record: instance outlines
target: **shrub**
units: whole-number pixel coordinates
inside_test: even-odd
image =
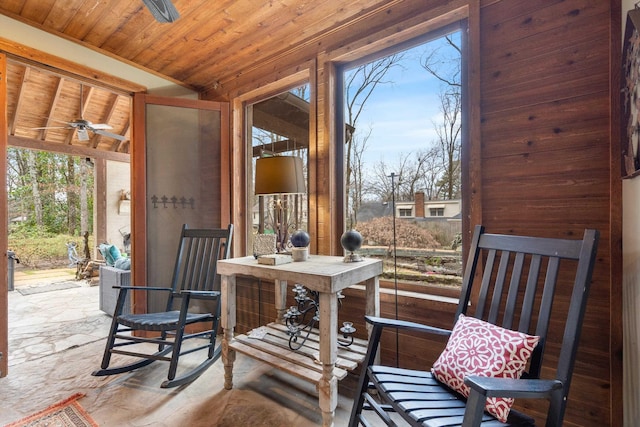
[[[70,263],[67,248],[67,244],[71,242],[75,243],[77,252],[79,258],[83,258],[82,250],[84,243],[84,238],[77,236],[61,235],[31,230],[29,232],[22,230],[11,233],[8,237],[9,248],[15,252],[17,257],[24,266],[31,268],[35,268],[57,266],[65,266]],[[93,240],[91,235],[89,241],[90,248]]]
[[[402,219],[396,219],[396,244],[398,247],[413,248],[428,248],[433,249],[442,247],[436,239],[432,231],[419,226],[415,222]],[[389,216],[372,219],[368,221],[358,223],[357,229],[363,237],[363,244],[367,245],[382,246],[389,246],[393,245],[393,218]]]

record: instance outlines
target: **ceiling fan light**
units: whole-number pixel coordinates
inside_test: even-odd
[[[77,131],[78,140],[83,141],[89,140],[89,137],[87,129],[82,128],[78,128]]]

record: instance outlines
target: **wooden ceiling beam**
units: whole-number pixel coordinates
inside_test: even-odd
[[[252,156],[256,158],[261,156],[263,150],[274,153],[281,153],[288,152],[301,149],[306,150],[308,149],[308,145],[309,144],[305,145],[286,139],[260,145],[254,146],[252,149]]]
[[[111,151],[118,152],[129,153],[130,139],[130,123],[128,120],[122,131],[122,135],[128,138],[127,140],[115,140],[112,145]]]
[[[40,151],[54,152],[74,156],[95,158],[130,163],[130,154],[124,153],[93,149],[89,147],[85,147],[42,141],[36,139],[26,138],[9,135],[8,141],[8,145],[13,147],[30,149]]]
[[[84,118],[84,112],[92,96],[93,90],[94,88],[90,85],[86,96],[83,96],[84,90],[84,86],[82,82],[80,82],[79,91],[80,89],[80,110],[78,113],[79,118]],[[74,137],[75,136],[77,140],[77,128],[73,128],[68,131],[65,143],[69,145],[73,145]]]
[[[22,77],[18,91],[18,97],[15,110],[15,113],[11,122],[8,130],[10,135],[15,134],[15,128],[20,114],[25,102],[24,101],[25,97],[23,96],[26,83],[30,73],[30,68],[26,67]]]
[[[52,117],[52,113],[59,101],[65,79],[61,77],[58,77],[58,82],[55,93],[50,103],[49,110],[48,108],[49,113],[44,127],[50,127],[54,125],[54,120]],[[40,135],[39,139],[45,141],[47,135],[48,129],[42,129]]]
[[[85,86],[81,83],[80,85],[81,101],[81,110],[79,113],[79,118],[84,119],[85,119],[84,114],[86,110],[88,105],[90,105],[92,96],[93,96],[94,92],[94,88],[93,86],[89,86],[88,92],[83,97],[83,94],[85,90]]]
[[[88,85],[101,87],[125,95],[130,95],[137,92],[146,92],[146,87],[111,75],[98,70],[75,63],[43,52],[7,39],[0,37],[0,51],[5,52],[10,60],[24,65],[38,68],[71,80],[82,82]],[[97,50],[94,46],[92,50]],[[138,64],[137,68],[141,68]]]
[[[109,123],[113,115],[116,110],[118,98],[118,95],[114,93],[112,95],[108,105],[106,114],[101,118],[100,123]],[[96,149],[99,143],[102,138],[102,136],[98,134],[94,134],[91,140],[91,146]]]

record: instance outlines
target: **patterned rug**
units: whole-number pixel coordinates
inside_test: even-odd
[[[45,409],[39,412],[7,425],[4,427],[98,427],[98,425],[81,406],[77,401],[85,395],[81,393],[77,393],[72,396]]]

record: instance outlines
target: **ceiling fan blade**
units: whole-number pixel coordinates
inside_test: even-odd
[[[29,128],[29,130],[41,130],[58,129],[70,129],[69,127],[65,126],[54,126],[52,127],[39,127]]]
[[[47,119],[55,122],[68,124],[68,121],[56,119],[54,118],[49,118]]]
[[[94,133],[107,137],[108,137],[122,141],[128,140],[128,138],[122,135],[117,134],[104,131],[102,130],[96,129],[95,128]]]
[[[91,124],[90,128],[93,130],[97,130],[96,129],[100,130],[113,129],[113,127],[107,124]]]
[[[78,140],[83,141],[89,140],[89,137],[87,129],[83,128],[78,128],[77,131]]]
[[[170,0],[142,0],[156,20],[162,23],[169,23],[173,22],[178,19],[180,15],[175,7]]]

